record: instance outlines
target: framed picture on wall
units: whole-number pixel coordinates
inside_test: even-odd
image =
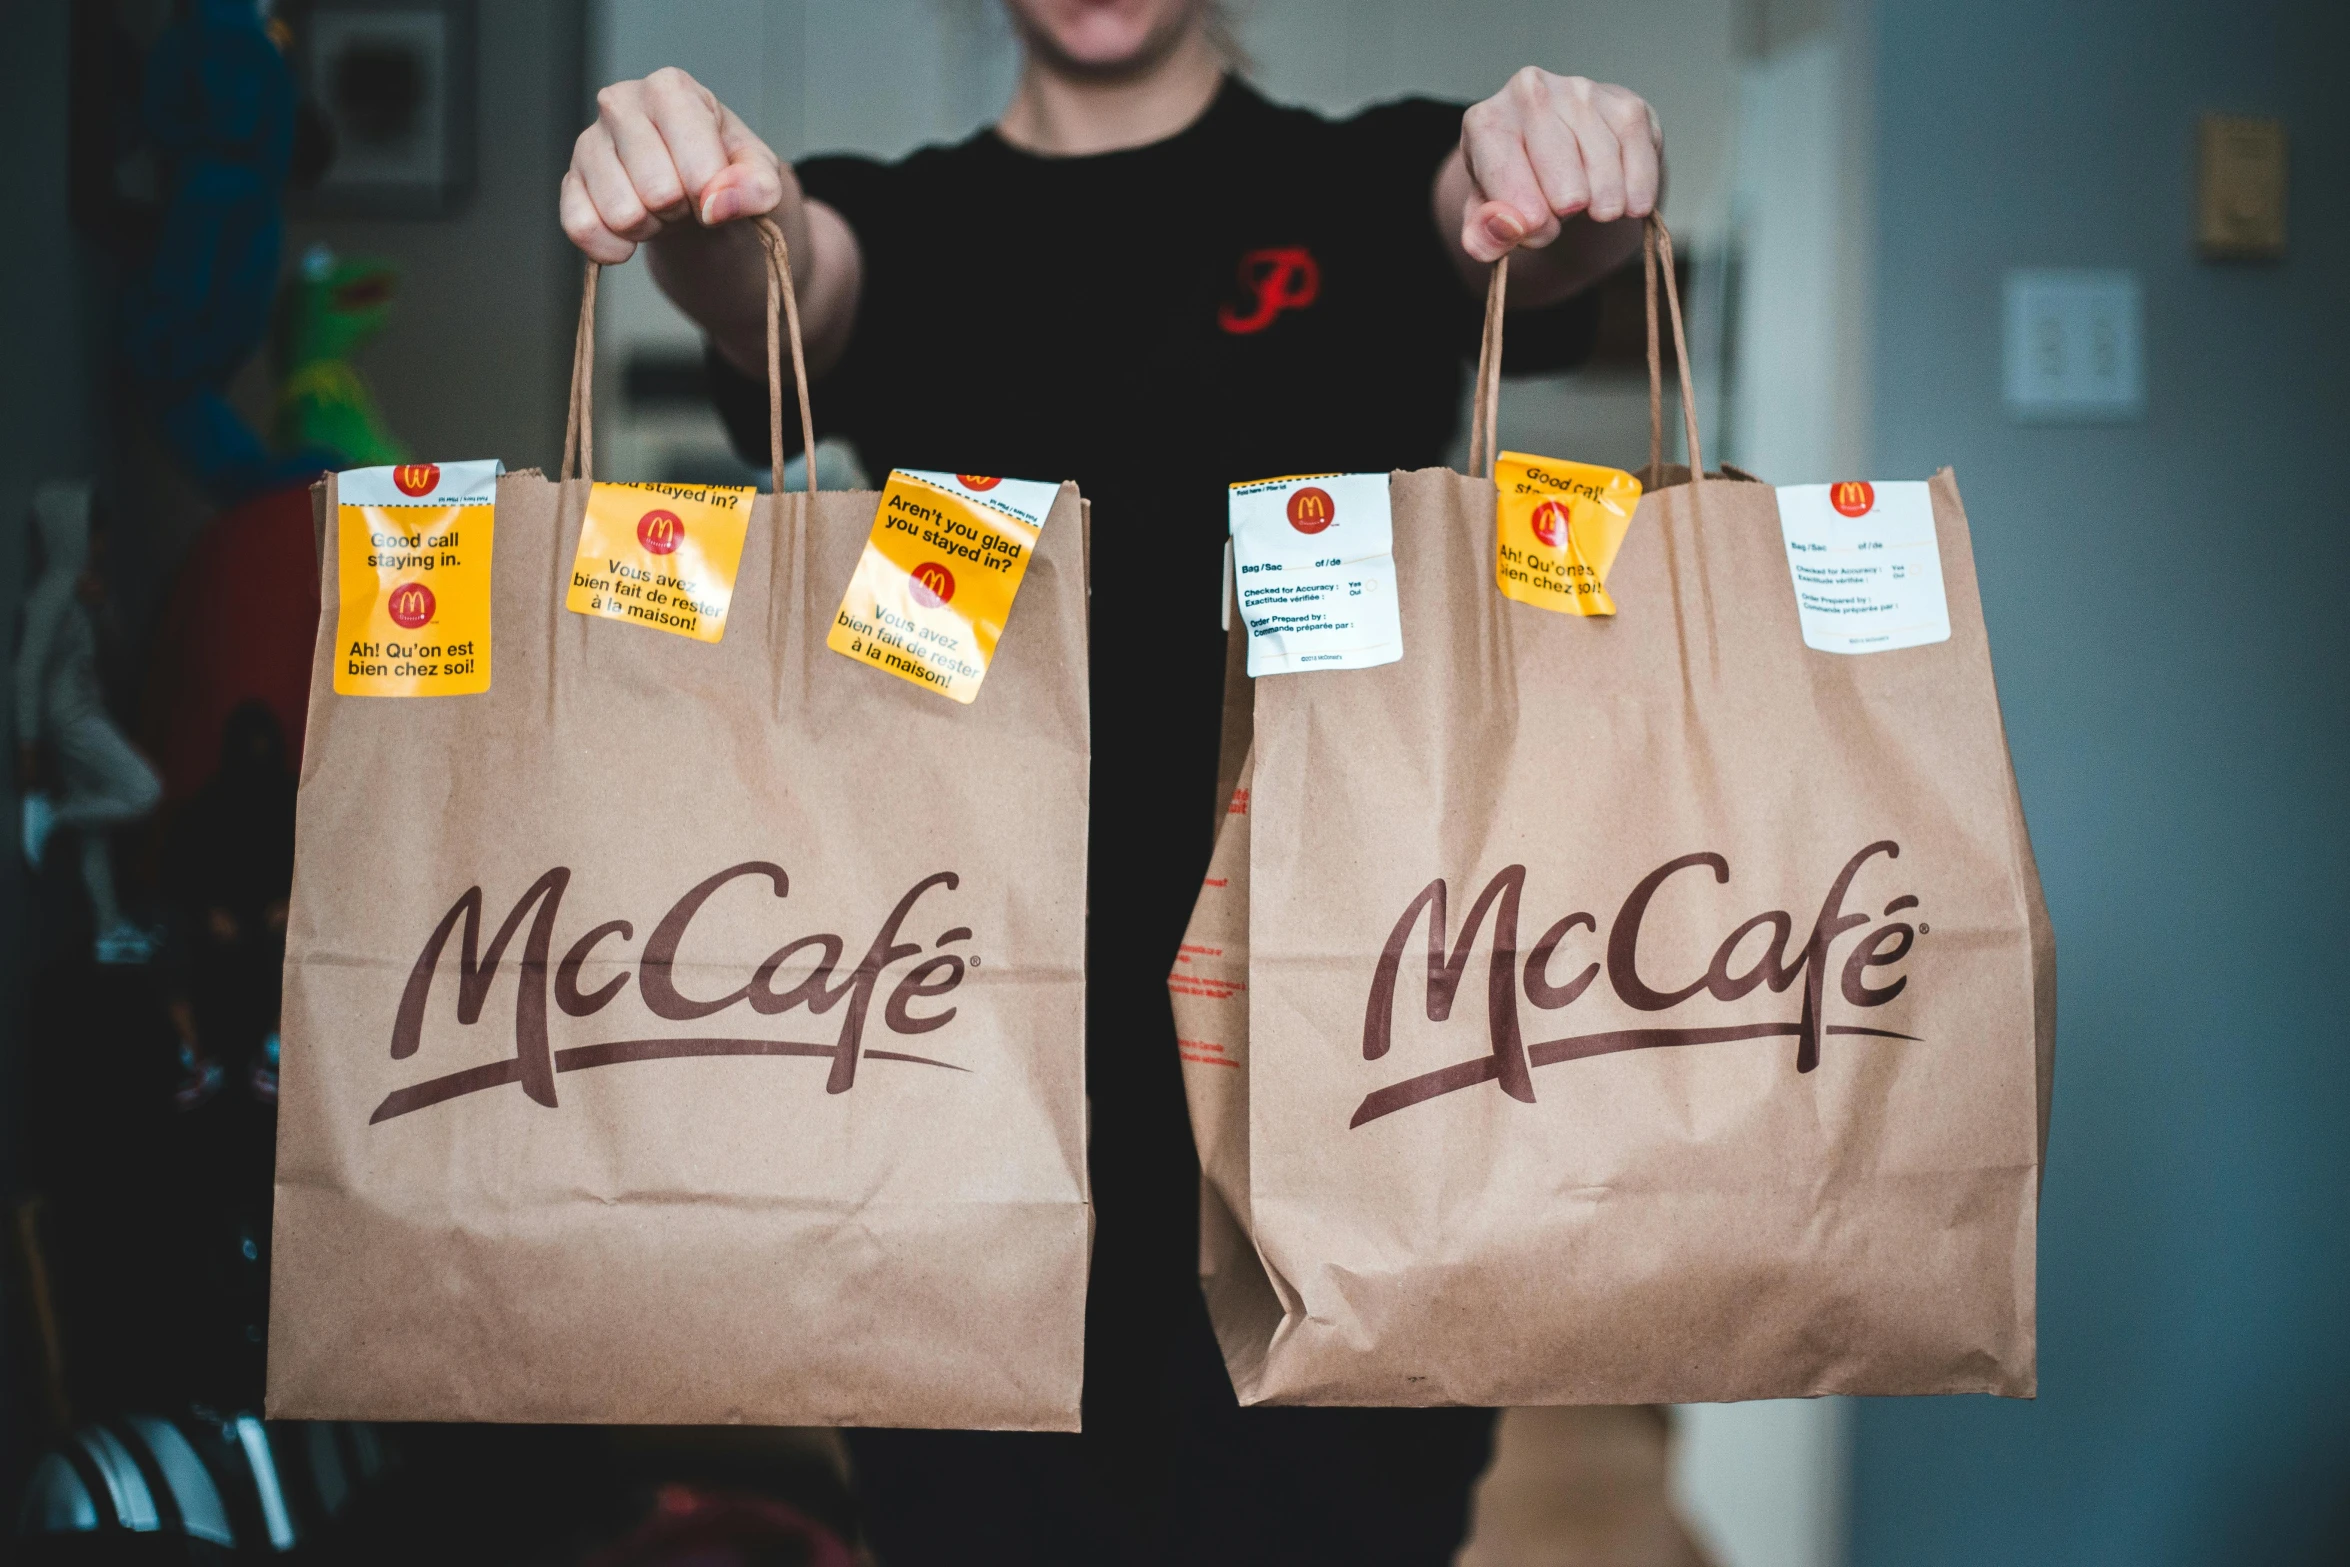
[[[333,155],[323,176],[298,205],[307,212],[347,216],[431,218],[457,211],[470,193],[474,178],[476,107],[475,9],[473,0],[312,0],[294,13],[295,58],[304,91],[332,133]]]

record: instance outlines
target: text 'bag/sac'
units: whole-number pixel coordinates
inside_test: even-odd
[[[1394,473],[1389,490],[1403,656],[1377,666],[1257,679],[1249,725],[1226,724],[1231,802],[1171,986],[1204,1175],[1202,1271],[1216,1330],[1243,1402],[1504,1405],[1735,1400],[1825,1393],[2033,1392],[2035,1226],[2053,1048],[2054,950],[2001,726],[1965,517],[1948,471],[1907,497],[1929,526],[1949,623],[1944,639],[1853,656],[1807,647],[1808,617],[1866,605],[1805,556],[1766,484],[1704,474],[1687,406],[1691,471],[1652,466],[1605,582],[1613,616],[1556,613],[1497,590],[1495,485],[1442,470]],[[1471,444],[1490,472],[1502,299],[1496,270]],[[1675,343],[1683,336],[1661,227],[1649,236],[1651,407],[1659,405],[1656,248],[1662,238]]]
[[[337,695],[333,674],[356,656],[324,616],[314,670],[288,951],[269,1376],[273,1415],[380,1419],[827,1424],[1073,1429],[1077,1421],[1090,1215],[1084,1156],[1083,1010],[1088,711],[1082,504],[1073,486],[1046,491],[1017,604],[976,701],[954,700],[825,646],[876,517],[877,494],[782,494],[779,293],[798,372],[797,322],[780,236],[769,229],[769,346],[776,492],[496,480],[494,556],[479,652],[495,655],[486,691],[416,701]],[[401,584],[387,596],[397,659],[429,649],[434,600]],[[575,365],[573,424],[586,472],[591,452],[592,271]],[[337,486],[322,485],[323,582],[338,584]]]

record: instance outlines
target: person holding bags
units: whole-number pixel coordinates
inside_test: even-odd
[[[1665,177],[1657,115],[1635,92],[1529,66],[1476,106],[1397,101],[1336,122],[1267,102],[1238,76],[1224,18],[1211,0],[1005,0],[1025,56],[1014,99],[994,129],[887,165],[849,157],[785,165],[724,104],[679,69],[605,87],[561,188],[564,229],[591,260],[617,264],[644,244],[658,283],[706,332],[717,401],[745,455],[769,461],[765,249],[745,218],[770,217],[788,241],[821,434],[846,437],[873,474],[904,467],[1075,478],[1093,505],[1092,736],[1087,1028],[1095,1237],[1087,1320],[1083,1436],[858,1430],[849,1441],[874,1543],[893,1567],[939,1562],[1445,1563],[1458,1546],[1493,1424],[1484,1410],[1239,1409],[1196,1287],[1198,1178],[1164,983],[1209,855],[1227,645],[1217,615],[1228,483],[1282,473],[1438,466],[1451,442],[1491,265],[1507,256],[1511,371],[1564,368],[1589,352],[1598,316],[1591,285],[1636,254]]]

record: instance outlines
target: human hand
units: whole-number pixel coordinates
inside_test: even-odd
[[[576,139],[571,165],[561,183],[560,212],[564,232],[590,258],[605,265],[626,262],[639,244],[679,225],[715,226],[746,217],[773,213],[791,234],[802,226],[800,192],[791,172],[744,122],[687,72],[668,66],[645,78],[612,84],[598,92],[598,119]]]
[[[1646,217],[1656,208],[1662,180],[1662,132],[1654,109],[1629,89],[1527,67],[1515,73],[1500,92],[1470,107],[1463,116],[1462,153],[1469,184],[1459,212],[1459,245],[1473,261],[1490,264],[1518,246],[1541,250],[1561,237],[1563,220],[1582,213],[1599,224]]]

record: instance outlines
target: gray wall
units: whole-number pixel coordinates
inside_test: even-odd
[[[95,454],[88,358],[97,308],[90,259],[67,223],[68,7],[15,0],[0,7],[9,64],[0,98],[0,144],[9,150],[0,164],[0,190],[18,225],[10,243],[0,249],[0,517],[9,542],[20,543],[23,514],[33,485],[43,478],[86,472]],[[25,563],[20,549],[0,549],[0,589],[13,609]]]
[[[383,335],[357,357],[393,432],[422,456],[502,456],[510,466],[552,465],[559,459],[580,265],[556,223],[555,192],[575,133],[585,121],[586,0],[492,0],[479,6],[478,180],[470,200],[450,219],[399,221],[291,219],[286,228],[286,266],[313,240],[402,263],[404,284]],[[20,219],[18,237],[0,253],[0,619],[11,642],[25,561],[24,509],[32,484],[49,475],[90,474],[133,512],[118,520],[111,574],[127,627],[142,636],[182,548],[210,510],[112,401],[109,366],[114,269],[71,230],[66,213],[69,6],[62,0],[0,0],[0,146],[0,196]],[[263,350],[230,388],[239,407],[266,435],[273,391]]]
[[[575,137],[592,113],[584,83],[586,40],[585,0],[483,0],[477,7],[479,34],[477,183],[469,203],[451,219],[418,221],[294,220],[287,227],[288,265],[316,239],[347,253],[388,257],[403,264],[405,279],[384,332],[356,360],[393,434],[421,458],[500,457],[511,467],[544,466],[551,474],[560,457],[581,268],[557,220],[557,189]]]
[[[1878,0],[1876,474],[1914,477],[1953,463],[1966,498],[2011,742],[2058,934],[2061,1011],[2056,1090],[2040,1249],[2041,1398],[2033,1404],[1970,1400],[1868,1402],[1858,1414],[1852,1559],[1858,1564],[2273,1562],[2350,1560],[2350,1028],[2341,989],[2350,976],[2350,712],[2350,488],[2342,477],[2350,336],[2350,11],[2334,0]],[[2149,413],[2142,424],[2034,429],[2005,422],[1999,405],[1999,273],[2015,265],[2129,266],[2145,283]],[[2194,115],[2205,110],[2283,114],[2293,135],[2291,258],[2276,266],[2209,266],[2190,249]]]

